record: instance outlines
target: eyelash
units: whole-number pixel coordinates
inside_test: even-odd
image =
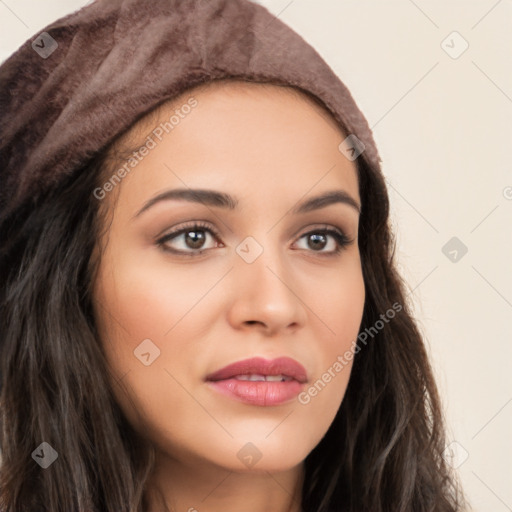
[[[220,237],[219,233],[209,225],[199,221],[195,221],[167,234],[157,240],[156,243],[163,251],[186,257],[195,257],[211,249],[202,249],[186,251],[171,249],[165,245],[168,241],[176,238],[191,231],[205,231],[210,233],[218,241]],[[324,257],[336,256],[355,240],[350,239],[342,232],[326,226],[323,228],[318,228],[305,233],[299,237],[299,240],[310,235],[319,233],[332,236],[337,241],[337,247],[332,251],[324,252],[311,250],[310,252],[316,253]]]

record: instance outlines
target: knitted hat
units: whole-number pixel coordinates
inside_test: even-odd
[[[247,0],[98,0],[51,24],[21,46],[0,68],[0,217],[26,201],[34,201],[43,193],[56,186],[65,177],[83,170],[94,156],[142,116],[164,101],[202,83],[224,78],[235,78],[256,82],[269,82],[298,87],[316,96],[332,114],[348,137],[340,145],[340,149],[351,161],[360,155],[372,171],[380,173],[379,156],[368,124],[346,87],[316,51],[301,37],[262,6]]]

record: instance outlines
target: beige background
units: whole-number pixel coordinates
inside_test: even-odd
[[[450,428],[450,441],[457,441],[453,459],[475,511],[512,512],[512,374],[512,166],[509,155],[512,144],[512,2],[508,0],[449,1],[403,0],[261,0],[263,4],[312,44],[346,83],[373,128],[388,183],[397,238],[397,258],[410,287],[419,323],[426,337],[438,377]],[[52,21],[88,3],[84,0],[0,0],[0,62]],[[463,257],[450,246],[445,252],[458,261],[452,262],[441,250],[454,235],[469,249]],[[463,49],[466,41],[469,46],[458,58],[450,58]]]

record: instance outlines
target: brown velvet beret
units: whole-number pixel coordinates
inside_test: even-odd
[[[316,96],[332,113],[345,133],[356,135],[344,144],[356,143],[347,155],[356,155],[365,147],[360,156],[374,172],[380,173],[379,156],[368,124],[345,86],[315,50],[301,37],[262,6],[247,0],[99,0],[49,25],[21,46],[0,68],[0,216],[26,201],[33,201],[67,176],[80,171],[102,149],[143,115],[165,100],[201,83],[224,78],[238,78],[256,82],[269,82],[298,87]]]

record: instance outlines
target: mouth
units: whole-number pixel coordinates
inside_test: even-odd
[[[282,357],[271,360],[258,357],[244,360],[233,363],[205,377],[207,381],[217,381],[235,378],[240,380],[255,381],[284,381],[295,380],[304,384],[307,380],[307,373],[304,367],[299,363],[293,359],[288,357]]]
[[[237,375],[233,378],[244,381],[251,381],[255,382],[255,381],[278,382],[284,382],[289,381],[294,379],[290,376],[280,375],[266,375],[250,374],[245,375]]]
[[[207,376],[205,380],[213,389],[228,397],[251,405],[266,406],[280,405],[290,401],[300,393],[308,379],[306,370],[299,362],[287,357],[283,357],[272,360],[268,360],[261,358],[251,358],[231,364]]]

